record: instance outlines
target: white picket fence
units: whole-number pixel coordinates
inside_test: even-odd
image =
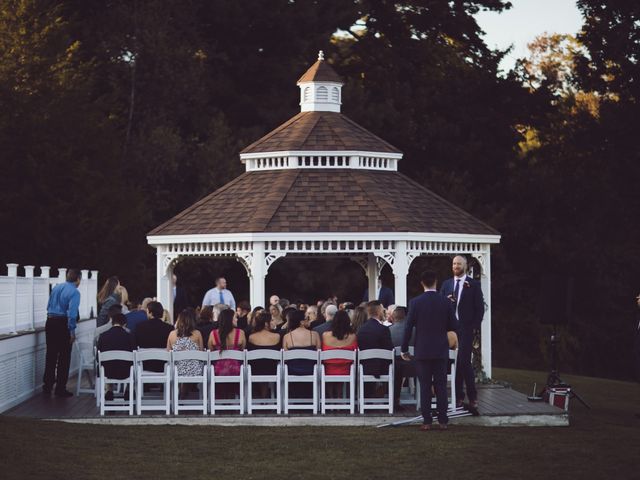
[[[51,278],[50,273],[51,267],[47,266],[40,267],[40,276],[34,276],[35,266],[24,266],[24,276],[18,276],[18,264],[7,264],[7,276],[0,276],[0,335],[32,331],[44,326],[46,319],[46,310],[51,288],[57,284],[64,282],[66,278],[67,268],[58,268],[58,276]],[[96,300],[98,281],[98,270],[81,270],[82,278],[79,288],[81,298],[79,310],[81,319],[87,319],[98,314]]]

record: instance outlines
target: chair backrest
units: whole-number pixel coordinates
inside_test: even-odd
[[[402,352],[401,350],[402,350],[400,346],[396,346],[395,348],[394,346],[394,354],[396,357],[400,356]],[[409,353],[412,357],[413,356],[415,351],[415,347],[413,346],[409,346]]]
[[[186,350],[184,351],[172,351],[173,360],[174,362],[178,361],[187,360],[196,360],[200,361],[207,362],[209,358],[209,351],[193,350]]]
[[[325,350],[320,352],[320,360],[322,361],[332,359],[338,359],[349,360],[355,363],[356,357],[356,353],[354,349],[354,351],[340,350]]]
[[[313,360],[318,361],[318,350],[309,350],[297,349],[295,350],[283,350],[283,360],[286,362],[290,360],[298,359]]]
[[[278,350],[260,349],[258,350],[250,350],[246,352],[246,360],[249,361],[261,359],[268,359],[277,361],[281,361],[282,357],[282,350],[276,351]]]
[[[138,349],[136,353],[136,362],[139,363],[143,361],[154,360],[170,362],[171,358],[171,352],[164,349],[154,348],[147,349]]]
[[[134,352],[118,350],[112,350],[110,351],[98,352],[98,358],[100,363],[109,361],[118,360],[133,362],[134,360]]]
[[[226,350],[222,351],[217,350],[209,352],[209,359],[212,363],[219,360],[230,359],[241,361],[244,362],[245,358],[245,350]]]
[[[358,350],[358,360],[360,361],[374,359],[379,359],[388,360],[392,361],[394,357],[394,350],[376,349],[368,349],[366,350]]]

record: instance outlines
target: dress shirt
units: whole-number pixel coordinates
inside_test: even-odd
[[[213,305],[220,303],[220,294],[221,292],[224,301],[223,303],[227,305],[231,308],[235,310],[236,304],[233,294],[227,289],[220,290],[216,287],[207,291],[203,299],[202,306]]]
[[[74,335],[79,314],[80,293],[74,282],[65,282],[54,287],[49,298],[47,309],[47,315],[52,316],[66,316],[68,321],[68,328],[71,334]]]

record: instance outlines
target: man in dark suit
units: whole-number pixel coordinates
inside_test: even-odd
[[[379,276],[377,286],[377,299],[386,309],[389,305],[393,305],[395,303],[395,299],[394,294],[392,289],[388,287],[384,287],[382,284],[382,276]],[[363,302],[369,302],[369,293],[367,288],[363,295]]]
[[[389,328],[383,325],[383,309],[382,304],[378,301],[372,301],[367,304],[367,310],[369,318],[360,328],[357,333],[358,348],[361,350],[374,349],[380,349],[393,350],[393,345]],[[389,361],[378,359],[370,359],[362,362],[365,375],[387,375],[388,371]]]
[[[111,317],[112,327],[100,335],[97,344],[98,351],[103,352],[116,350],[129,351],[133,351],[135,347],[134,337],[125,329],[126,323],[126,315],[119,313]],[[105,374],[107,378],[114,379],[125,379],[129,377],[131,362],[119,360],[113,360],[104,363]],[[109,385],[109,390],[106,394],[106,400],[113,400],[113,393],[111,389],[111,385]]]
[[[401,351],[403,360],[409,361],[409,342],[415,326],[415,360],[416,372],[420,382],[421,408],[423,415],[423,421],[422,430],[429,430],[432,422],[431,411],[431,389],[433,384],[436,395],[439,427],[446,430],[448,424],[446,379],[449,357],[449,345],[447,333],[456,329],[457,323],[449,301],[438,294],[436,288],[436,274],[432,271],[424,271],[421,276],[421,283],[424,293],[410,301]]]
[[[484,299],[480,283],[467,275],[467,259],[462,256],[455,256],[452,263],[452,270],[454,277],[444,281],[439,293],[448,300],[458,322],[458,333],[459,348],[457,360],[455,383],[456,387],[457,405],[462,406],[465,397],[464,385],[466,385],[470,411],[477,412],[478,404],[475,383],[475,375],[471,361],[474,330],[479,329],[484,315]]]
[[[135,335],[136,345],[140,348],[159,348],[166,349],[168,337],[173,329],[171,325],[163,322],[162,318],[164,311],[162,304],[156,301],[151,301],[147,307],[147,312],[149,319],[138,324]],[[144,361],[143,368],[149,371],[162,372],[164,368],[164,362],[157,360]]]

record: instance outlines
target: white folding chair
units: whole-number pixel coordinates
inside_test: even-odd
[[[282,351],[261,349],[259,350],[247,351],[246,356],[247,396],[247,408],[248,414],[252,414],[253,410],[275,410],[277,414],[281,413],[282,396],[281,393],[282,369]],[[271,360],[276,364],[276,373],[273,375],[254,375],[252,371],[251,361],[255,360]],[[270,398],[253,398],[253,384],[263,384],[268,383]]]
[[[327,409],[340,409],[349,410],[349,413],[353,414],[355,410],[355,389],[356,379],[355,372],[356,352],[343,350],[328,350],[320,352],[320,359],[321,365],[320,369],[321,389],[321,413],[325,414]],[[324,362],[333,359],[351,360],[350,370],[348,375],[328,375],[324,372],[326,366]],[[327,397],[327,383],[337,383],[341,385],[346,394],[345,383],[347,383],[349,388],[349,393],[347,398],[331,398]]]
[[[284,413],[288,414],[290,410],[306,410],[311,409],[315,415],[318,411],[318,366],[319,356],[317,350],[283,350],[284,376]],[[311,375],[290,375],[288,362],[292,360],[305,360],[314,361],[313,372]],[[312,383],[312,399],[296,398],[289,398],[289,384],[292,383]]]
[[[112,351],[98,352],[98,361],[100,376],[100,390],[99,394],[100,402],[100,415],[104,417],[105,411],[128,411],[130,416],[134,414],[134,400],[133,396],[134,390],[134,369],[133,365],[135,360],[134,352],[126,351],[114,350]],[[126,379],[112,379],[106,377],[104,363],[115,360],[130,362],[129,375]],[[129,399],[117,399],[109,401],[105,401],[105,387],[108,385],[126,384],[128,387]]]
[[[164,411],[166,415],[170,415],[171,393],[171,352],[164,349],[154,348],[147,349],[138,349],[136,353],[136,373],[137,387],[136,392],[137,402],[137,412],[139,416],[144,411]],[[145,398],[144,386],[148,384],[162,384],[163,397],[160,398],[146,395],[153,398]],[[144,369],[144,363],[142,363],[148,361],[159,361],[164,362],[163,371],[159,372]]]
[[[208,410],[207,385],[208,370],[207,368],[209,356],[208,351],[190,350],[185,351],[172,351],[173,391],[173,410],[176,415],[182,410],[201,410],[204,416]],[[177,362],[186,360],[194,360],[202,362],[202,367],[200,375],[179,375]],[[180,399],[179,391],[181,384],[200,384],[200,400],[190,399]]]
[[[377,409],[388,409],[389,414],[393,413],[394,404],[393,400],[394,372],[394,350],[374,349],[369,349],[365,350],[359,350],[357,355],[358,361],[359,393],[359,410],[362,415],[366,410]],[[365,374],[362,362],[373,359],[385,360],[390,362],[388,367],[387,374],[382,374],[377,377],[373,375]],[[388,395],[386,397],[366,397],[365,388],[365,384],[376,384],[379,383],[387,383],[388,387]]]
[[[76,349],[78,360],[78,371],[76,389],[76,396],[78,396],[82,393],[87,393],[97,395],[96,383],[95,358],[94,359],[95,352],[93,344],[89,342],[75,342]],[[85,372],[89,382],[90,388],[82,388],[83,374]]]
[[[222,351],[213,351],[209,352],[210,371],[210,410],[212,415],[218,410],[238,410],[240,414],[244,414],[245,402],[245,395],[244,391],[245,385],[245,351],[231,350],[226,350]],[[227,359],[231,359],[241,362],[239,375],[216,375],[215,370],[215,362]],[[216,397],[216,385],[221,384],[239,384],[239,394],[238,398],[225,399]]]

